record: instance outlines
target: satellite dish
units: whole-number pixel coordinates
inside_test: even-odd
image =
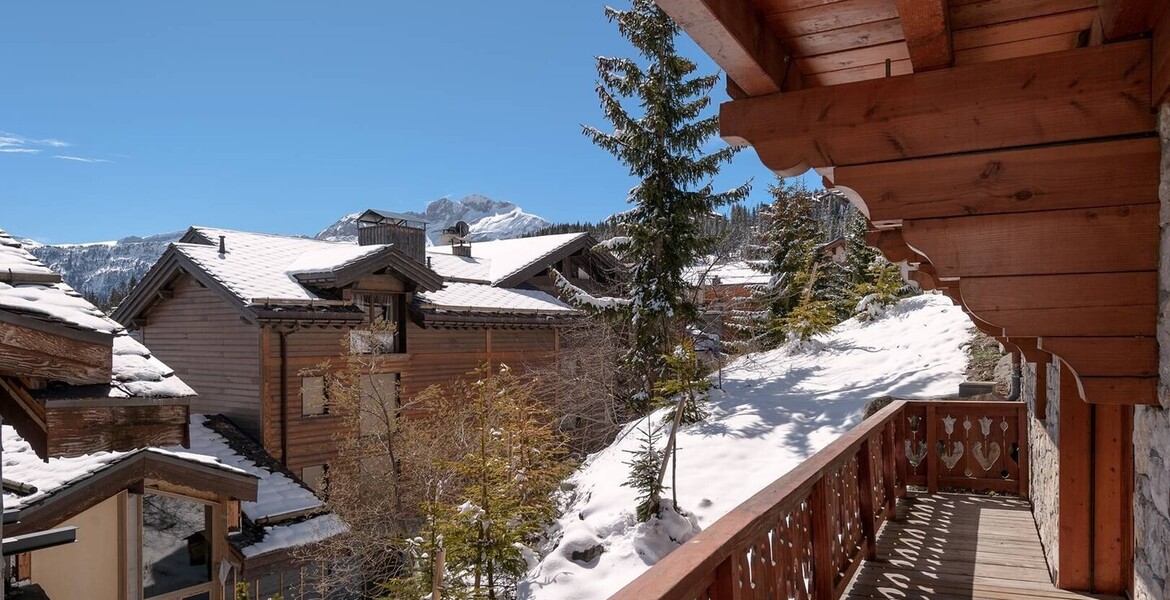
[[[457,236],[461,238],[465,237],[469,234],[470,228],[468,224],[464,221],[460,220],[454,225],[454,229]]]

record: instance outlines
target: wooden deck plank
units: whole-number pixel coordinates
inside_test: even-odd
[[[850,600],[877,598],[898,598],[908,600],[1068,600],[1116,597],[1072,592],[1057,589],[1051,582],[1046,561],[1027,501],[1014,498],[944,494],[910,495],[901,501],[898,513],[905,516],[901,521],[884,523],[878,535],[878,560],[865,562],[841,597]]]

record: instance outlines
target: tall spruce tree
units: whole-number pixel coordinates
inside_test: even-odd
[[[718,75],[695,76],[696,64],[676,52],[675,41],[680,29],[652,0],[633,0],[629,11],[606,7],[605,15],[638,52],[638,59],[602,57],[596,58],[599,80],[596,89],[605,118],[614,126],[610,133],[588,125],[582,128],[586,136],[619,159],[639,181],[627,199],[634,207],[618,216],[624,247],[614,249],[625,256],[637,257],[630,274],[630,302],[625,309],[633,327],[632,347],[626,358],[641,382],[639,398],[647,402],[665,367],[665,359],[679,339],[683,325],[696,320],[697,310],[687,292],[684,270],[706,254],[715,241],[705,224],[715,209],[743,199],[749,190],[748,183],[722,193],[715,192],[711,180],[737,150],[729,147],[705,155],[703,145],[718,132],[717,115],[703,116]]]

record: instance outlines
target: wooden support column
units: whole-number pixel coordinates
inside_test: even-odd
[[[227,560],[229,527],[227,506],[232,500],[224,496],[220,496],[217,503],[210,505],[207,509],[208,519],[207,532],[209,536],[212,585],[210,595],[210,600],[224,600],[225,585],[219,578],[220,564]]]
[[[1077,392],[1076,378],[1067,366],[1060,365],[1060,405],[1058,450],[1059,464],[1059,553],[1056,569],[1056,583],[1059,588],[1071,590],[1090,590],[1092,585],[1093,551],[1093,506],[1092,502],[1093,448],[1092,407],[1081,400]]]
[[[1126,589],[1132,574],[1132,543],[1129,526],[1132,520],[1132,495],[1130,483],[1132,479],[1132,407],[1113,404],[1093,406],[1093,564],[1092,591],[1100,593],[1122,594]]]

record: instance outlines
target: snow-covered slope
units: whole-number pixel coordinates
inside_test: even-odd
[[[629,471],[625,463],[640,444],[639,428],[645,428],[646,420],[629,424],[610,447],[590,457],[566,483],[573,488],[565,512],[557,524],[557,543],[523,583],[521,597],[537,600],[593,600],[610,596],[699,530],[706,527],[858,423],[865,402],[886,395],[910,398],[953,396],[963,378],[968,358],[964,349],[974,332],[968,318],[944,296],[924,295],[904,300],[882,317],[871,322],[847,321],[802,349],[782,349],[743,356],[724,370],[724,390],[712,390],[712,417],[680,431],[677,491],[680,506],[694,516],[693,524],[682,518],[638,524],[634,514],[636,491],[622,485]],[[586,564],[572,560],[572,553],[603,544],[605,552]],[[665,410],[651,416],[656,424],[664,420]]]
[[[428,223],[428,238],[431,244],[436,244],[442,230],[461,220],[467,222],[470,227],[469,240],[474,241],[485,241],[520,237],[551,225],[548,221],[538,216],[527,213],[513,203],[504,201],[497,201],[481,195],[473,194],[456,201],[445,198],[431,201],[423,212],[409,211],[403,213],[417,218]],[[331,241],[357,241],[357,225],[356,220],[360,213],[355,213],[342,218],[317,234],[316,238]]]

